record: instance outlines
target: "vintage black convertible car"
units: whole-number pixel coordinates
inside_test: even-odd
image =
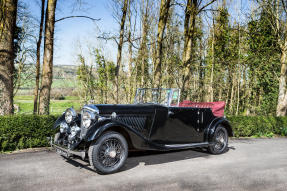
[[[137,90],[134,104],[122,105],[95,104],[86,105],[82,108],[81,112],[77,114],[73,108],[69,108],[57,120],[54,127],[59,129],[51,143],[58,153],[69,157],[75,155],[81,156],[83,160],[88,157],[91,165],[98,173],[107,174],[118,171],[124,164],[128,155],[128,150],[159,150],[163,151],[170,150],[203,147],[207,148],[210,153],[215,154],[219,154],[227,151],[228,141],[228,137],[233,135],[232,129],[228,121],[223,117],[224,101],[222,106],[219,102],[207,103],[179,102],[180,93],[178,89],[153,89],[141,88]]]

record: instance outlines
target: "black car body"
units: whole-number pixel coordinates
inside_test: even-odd
[[[134,104],[121,105],[109,104],[95,104],[87,105],[83,107],[81,113],[77,114],[72,108],[67,109],[65,113],[56,121],[54,128],[59,128],[60,132],[55,135],[54,141],[51,142],[58,152],[69,156],[74,155],[79,155],[84,159],[88,153],[91,165],[100,173],[106,174],[117,171],[123,164],[127,156],[127,150],[165,150],[184,149],[198,147],[207,147],[211,153],[216,154],[225,152],[228,144],[228,137],[233,135],[232,129],[226,118],[214,116],[211,108],[183,107],[179,107],[179,90],[175,89],[160,89],[164,94],[159,93],[158,89],[142,89],[138,89],[136,99]],[[146,101],[144,97],[150,91],[149,96],[152,102]],[[114,161],[105,166],[106,161]]]

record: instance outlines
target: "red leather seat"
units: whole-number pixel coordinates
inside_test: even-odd
[[[204,108],[211,108],[212,111],[214,116],[221,117],[225,116],[224,115],[225,102],[224,101],[214,102],[193,102],[188,100],[184,100],[184,101],[179,103],[179,107],[187,107]]]

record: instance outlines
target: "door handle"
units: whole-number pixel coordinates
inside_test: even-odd
[[[203,117],[203,112],[201,112],[201,122],[203,125],[203,121],[204,115]]]

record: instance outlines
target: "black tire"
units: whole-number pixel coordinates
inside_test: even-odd
[[[221,154],[227,151],[228,147],[228,133],[225,127],[224,127],[220,125],[216,129],[214,135],[212,139],[212,146],[211,144],[208,148],[208,151],[212,154]]]
[[[123,136],[116,132],[110,131],[105,133],[98,139],[98,140],[90,145],[88,153],[89,157],[89,161],[92,168],[96,170],[99,174],[110,174],[119,171],[120,169],[124,164],[128,155],[128,146],[127,142]]]

